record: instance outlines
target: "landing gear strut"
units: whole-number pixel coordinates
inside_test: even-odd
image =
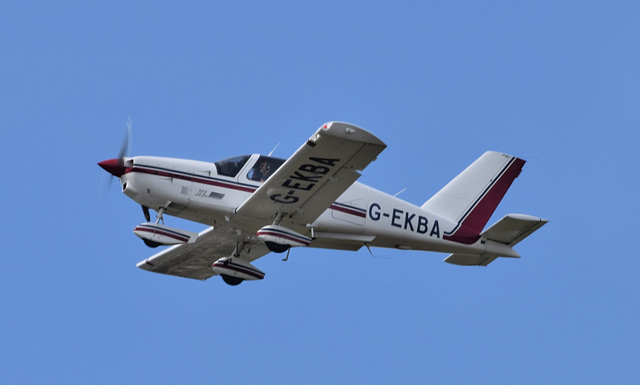
[[[160,207],[156,216],[157,220],[156,218],[155,224],[159,224],[161,220],[163,225],[164,223],[163,216],[164,212],[166,209],[166,207]],[[161,243],[155,242],[151,240],[146,239],[142,239],[145,244],[145,245],[151,248],[156,248],[162,245]],[[143,213],[147,222],[150,222],[150,215],[149,208],[145,206],[142,206]],[[167,206],[171,203],[169,202],[165,205]]]
[[[156,216],[157,220],[156,218],[155,224],[159,224],[161,221],[164,226],[164,222],[163,215],[166,209],[170,204],[172,202],[166,202],[168,203],[164,206],[159,208],[158,213]]]

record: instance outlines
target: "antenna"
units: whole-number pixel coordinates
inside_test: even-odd
[[[365,246],[369,252],[372,257],[374,258],[387,259],[391,259],[390,257],[378,256],[374,255],[371,249],[369,244],[365,244]]]
[[[407,189],[405,188],[404,188],[398,192],[394,195],[392,196],[396,197],[402,193]]]
[[[281,143],[276,144],[276,145],[268,155],[270,157],[279,145]]]

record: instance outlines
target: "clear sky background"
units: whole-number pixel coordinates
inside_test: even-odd
[[[431,383],[446,384],[636,383],[640,377],[640,307],[638,234],[638,150],[640,114],[640,3],[605,1],[465,2],[461,1],[325,2],[201,1],[168,3],[129,1],[4,2],[0,7],[0,105],[2,173],[2,265],[0,269],[0,382],[16,384],[210,383],[347,384]],[[274,253],[254,262],[266,275],[265,280],[229,287],[216,277],[204,283],[137,270],[135,263],[153,254],[131,231],[144,220],[140,207],[120,193],[116,182],[107,195],[101,189],[105,174],[95,163],[117,156],[128,116],[133,120],[132,155],[156,155],[214,161],[244,153],[268,153],[279,143],[274,155],[287,158],[325,121],[340,120],[358,124],[389,144],[359,181],[389,193],[420,205],[486,150],[506,152],[529,160],[490,222],[512,212],[541,216],[552,221],[516,247],[523,257],[518,260],[498,260],[486,268],[464,268],[443,263],[444,254],[377,249],[352,252],[296,248],[287,263]],[[167,225],[199,230],[204,227],[168,218]]]

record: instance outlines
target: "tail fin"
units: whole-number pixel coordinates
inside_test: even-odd
[[[520,173],[526,161],[509,155],[489,151],[485,153],[431,198],[421,206],[426,210],[456,223],[455,227],[442,235],[444,239],[467,244],[474,243],[480,236],[481,232],[514,180]]]

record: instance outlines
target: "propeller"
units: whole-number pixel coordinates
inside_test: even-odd
[[[127,129],[123,140],[120,147],[117,158],[106,160],[98,163],[99,166],[108,172],[112,175],[109,179],[106,189],[107,191],[110,190],[114,177],[120,177],[126,172],[126,168],[124,165],[125,157],[129,155],[130,143],[131,143],[132,129],[131,118],[129,118],[127,122]]]
[[[128,118],[127,123],[127,127],[125,135],[120,147],[117,158],[106,160],[98,163],[99,166],[111,174],[106,188],[103,187],[104,194],[103,193],[103,198],[110,189],[115,176],[119,178],[126,173],[127,168],[125,165],[125,158],[129,157],[131,144],[132,132],[132,125],[131,118]],[[143,205],[142,208],[143,214],[147,222],[150,222],[150,208]],[[104,187],[104,178],[103,180],[103,185]]]
[[[127,130],[125,134],[125,137],[122,142],[120,150],[118,154],[118,158],[123,159],[124,157],[129,155],[130,145],[132,133],[132,122],[130,116],[127,121]]]

